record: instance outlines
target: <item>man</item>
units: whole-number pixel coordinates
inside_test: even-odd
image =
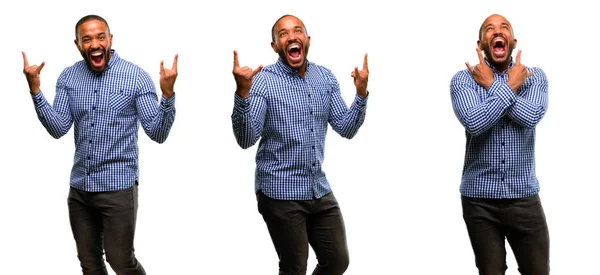
[[[352,105],[349,109],[341,96],[337,80],[330,70],[307,60],[310,38],[302,21],[295,16],[285,15],[277,20],[272,28],[272,49],[280,56],[275,64],[254,69],[239,66],[237,52],[234,50],[234,64],[233,73],[237,86],[232,117],[233,130],[238,144],[245,150],[261,139],[257,152],[255,186],[259,211],[263,216],[279,258],[279,274],[305,274],[307,269],[308,245],[312,246],[318,260],[318,264],[313,274],[325,274],[332,275],[343,274],[348,267],[349,259],[343,218],[339,206],[322,169],[326,131],[328,122],[339,135],[350,139],[356,134],[365,119],[368,75],[367,55],[364,56],[363,70],[356,69],[351,73],[357,92]]]
[[[158,102],[154,83],[148,73],[134,64],[120,58],[116,51],[111,49],[113,36],[105,19],[96,15],[88,15],[78,21],[75,28],[75,44],[84,59],[63,70],[57,81],[55,103],[51,106],[40,89],[40,72],[45,64],[29,66],[26,54],[22,53],[24,61],[24,71],[39,120],[54,139],[65,135],[74,123],[75,155],[71,175],[68,202],[70,221],[83,274],[90,275],[108,275],[103,256],[105,250],[107,261],[117,275],[146,273],[134,254],[134,236],[136,223],[138,182],[138,121],[151,139],[159,143],[165,142],[175,118],[175,96],[173,88],[177,75],[177,54],[171,70],[165,68],[160,63],[160,86],[163,98]]]
[[[512,247],[521,274],[539,275],[549,273],[549,236],[545,216],[538,193],[540,189],[535,170],[535,128],[546,112],[548,104],[548,83],[544,72],[540,69],[527,67],[521,64],[521,50],[512,58],[517,41],[514,37],[512,25],[503,16],[494,14],[486,18],[480,28],[477,53],[479,57],[479,64],[473,67],[466,63],[467,69],[456,73],[451,82],[451,97],[455,114],[466,129],[466,152],[462,180],[460,188],[464,218],[480,274],[504,274],[507,268],[506,261],[505,238]]]

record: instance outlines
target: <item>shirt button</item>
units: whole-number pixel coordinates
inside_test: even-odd
[[[501,178],[501,181],[504,181],[504,178]]]
[[[316,167],[316,163],[312,163],[313,168],[315,165]]]
[[[314,114],[313,113],[313,111],[310,111],[310,115]]]
[[[91,127],[94,127],[94,123],[91,123]]]
[[[94,106],[93,105],[92,110],[96,110],[96,106]]]
[[[88,156],[87,159],[90,160],[91,158],[92,157]]]
[[[313,132],[314,132],[314,129],[311,128],[310,131]]]
[[[505,162],[505,160],[502,160],[501,163],[504,164]]]
[[[501,146],[505,146],[505,142],[503,142],[502,141]]]
[[[315,146],[312,146],[313,151],[315,148]]]
[[[89,140],[90,145],[92,142],[92,140]]]
[[[85,174],[88,176],[91,174],[89,172]]]
[[[311,94],[309,92],[308,96],[310,99]]]

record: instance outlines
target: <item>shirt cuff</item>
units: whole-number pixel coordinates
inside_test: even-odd
[[[505,82],[499,81],[500,80],[495,80],[490,87],[490,90],[494,91],[494,94],[500,98],[506,105],[507,106],[509,106],[515,103],[517,97],[509,85]]]
[[[363,99],[360,95],[359,96],[357,92],[355,96],[354,102],[356,106],[357,107],[362,110],[363,109],[365,109],[368,101],[369,95],[369,91],[367,91],[367,96],[364,98]]]
[[[41,90],[39,92],[33,95],[32,93],[31,97],[32,96],[33,103],[34,101],[34,106],[37,108],[47,103],[47,101],[44,96]]]
[[[161,97],[161,106],[166,110],[164,111],[169,111],[174,108],[176,95],[175,92],[171,97],[167,98],[163,95]]]
[[[250,107],[249,97],[244,98],[240,97],[237,93],[234,93],[234,110],[237,112],[241,113],[245,113],[249,111]]]

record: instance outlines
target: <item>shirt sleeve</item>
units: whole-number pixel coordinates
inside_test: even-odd
[[[36,94],[32,96],[33,103],[39,120],[51,136],[57,139],[65,135],[69,130],[73,122],[70,110],[68,96],[64,83],[62,74],[57,81],[56,88],[56,94],[54,100],[54,104],[52,105],[48,102],[41,90]]]
[[[367,97],[363,98],[356,94],[350,108],[348,108],[341,95],[339,84],[336,78],[331,73],[330,78],[332,82],[332,99],[330,111],[329,122],[333,130],[343,137],[350,139],[354,137],[364,122],[366,115],[366,110],[368,98],[368,91],[367,93]]]
[[[165,142],[169,134],[175,119],[176,110],[175,107],[175,100],[176,96],[174,93],[169,99],[161,95],[160,102],[158,99],[155,86],[151,78],[145,71],[141,71],[137,82],[136,105],[142,128],[149,138],[157,143],[161,143]]]
[[[501,80],[495,79],[490,87],[487,91],[481,92],[484,88],[480,86],[473,80],[472,76],[468,70],[464,70],[459,72],[452,78],[450,87],[451,91],[451,98],[454,111],[457,117],[468,133],[476,136],[481,134],[493,126],[506,112],[509,107],[515,103],[516,97],[509,85]]]
[[[255,144],[261,136],[264,125],[267,109],[267,102],[265,97],[266,87],[264,80],[261,76],[260,72],[253,78],[253,83],[247,98],[243,98],[234,93],[234,104],[232,116],[231,116],[234,135],[238,144],[241,148],[246,149]]]
[[[525,127],[530,128],[535,127],[545,114],[548,106],[548,82],[545,74],[540,68],[534,68],[531,70],[534,74],[532,76],[528,77],[524,84],[519,88],[515,103],[509,108],[507,113],[510,118],[517,123]]]

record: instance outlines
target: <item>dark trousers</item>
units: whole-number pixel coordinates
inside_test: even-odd
[[[345,272],[349,264],[349,259],[344,222],[340,208],[332,192],[322,198],[304,201],[278,200],[267,197],[261,191],[257,192],[258,208],[268,228],[270,235],[279,258],[279,275],[305,275],[307,270],[307,260],[309,252],[309,243],[315,252],[318,263],[312,275],[340,275]]]
[[[486,199],[462,197],[463,218],[466,224],[479,273],[487,275],[505,274],[507,268],[506,261],[505,238],[508,242],[514,254],[520,273],[526,275],[549,275],[549,235],[545,216],[539,196],[535,195],[530,197],[515,199]]]
[[[71,228],[76,242],[77,251],[83,274],[88,275],[108,275],[103,256],[106,252],[106,260],[117,275],[142,275],[146,274],[143,268],[134,256],[134,237],[138,204],[137,183],[130,188],[122,190],[103,192],[87,192],[71,187],[68,197],[68,205]]]

